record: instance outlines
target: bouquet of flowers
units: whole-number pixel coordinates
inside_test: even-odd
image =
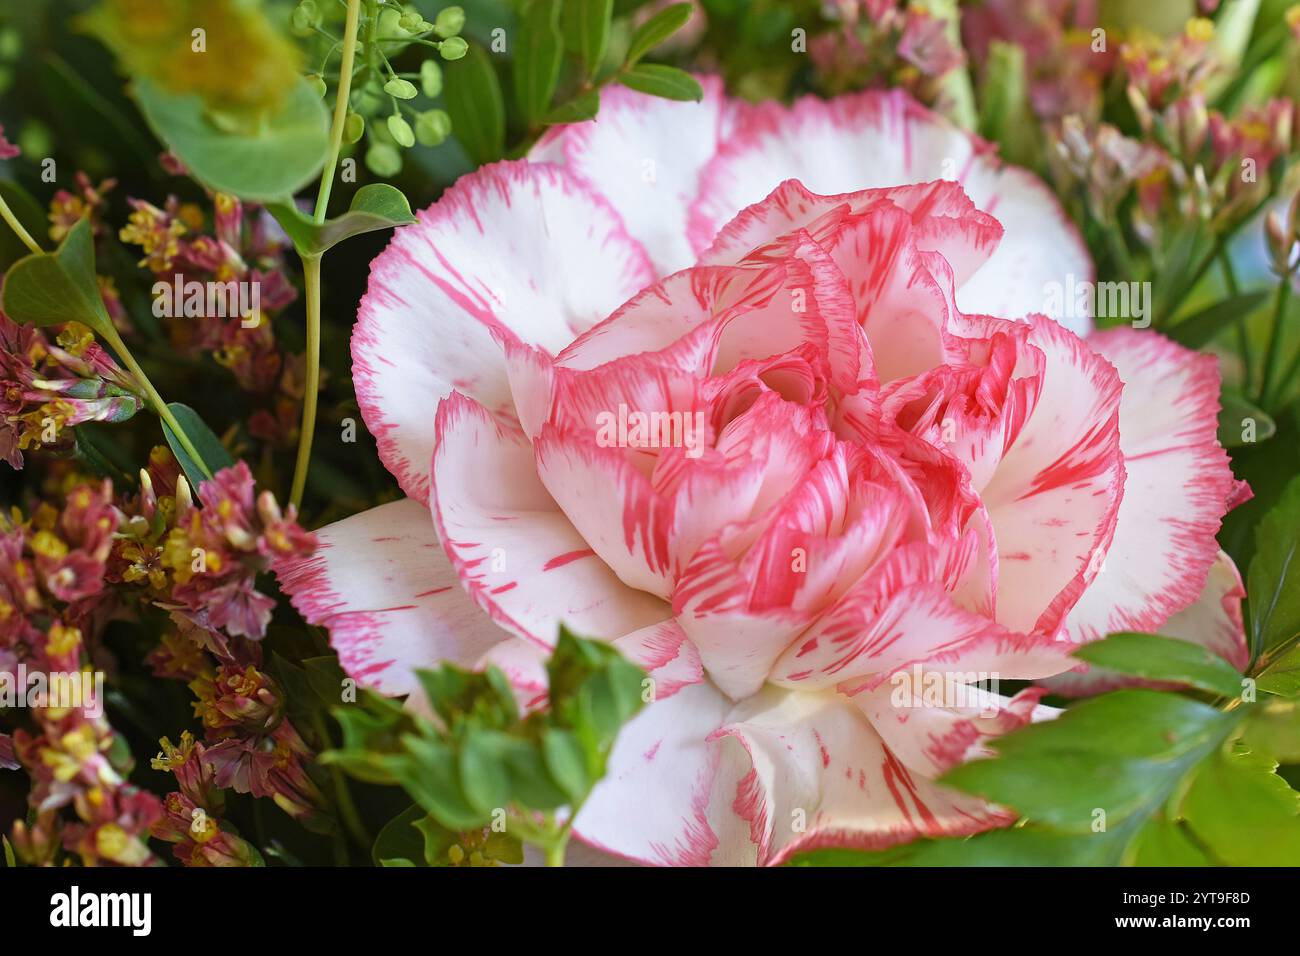
[[[1299,865],[1300,845],[1300,8],[1284,0],[751,0],[412,0],[43,0],[0,18],[0,711],[0,829],[6,866],[961,865]]]

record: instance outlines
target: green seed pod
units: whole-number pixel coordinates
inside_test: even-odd
[[[395,114],[387,118],[387,127],[393,138],[400,146],[408,148],[414,145],[415,137],[412,128],[402,116]]]
[[[386,82],[383,88],[385,92],[399,99],[405,100],[414,98],[418,92],[414,84],[404,79],[394,77]]]
[[[398,21],[399,25],[405,30],[411,33],[418,32],[423,19],[418,12],[408,10],[402,13]]]
[[[462,38],[457,36],[442,41],[440,48],[440,53],[444,60],[457,60],[465,56],[468,50],[468,43]]]
[[[365,122],[363,116],[354,112],[350,112],[346,117],[343,130],[343,140],[348,144],[354,144],[360,140],[365,130]]]
[[[317,74],[311,74],[306,77],[307,81],[311,87],[319,97],[324,98],[327,92],[327,85],[321,76]]]
[[[445,38],[457,36],[463,28],[465,21],[465,12],[460,6],[450,6],[439,12],[435,18],[434,29],[438,36]]]
[[[414,129],[417,140],[424,146],[437,146],[444,142],[451,133],[451,118],[444,110],[434,109],[422,113],[417,117]]]
[[[365,154],[365,164],[370,171],[380,177],[387,178],[397,175],[402,169],[402,158],[399,150],[390,144],[382,143],[374,143],[367,150]]]
[[[440,67],[435,60],[429,59],[422,62],[420,70],[420,79],[422,91],[426,97],[435,98],[441,93],[443,86],[443,75]]]

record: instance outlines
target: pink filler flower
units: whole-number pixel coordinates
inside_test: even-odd
[[[543,660],[561,624],[609,640],[655,679],[656,700],[623,730],[606,777],[580,812],[574,831],[584,843],[625,858],[659,864],[779,863],[796,850],[830,844],[878,848],[923,835],[967,834],[1010,823],[1014,814],[934,783],[953,764],[987,752],[986,739],[1053,714],[1036,687],[1008,698],[966,686],[983,675],[1038,681],[1072,693],[1096,688],[1068,655],[1074,644],[1127,628],[1198,641],[1244,666],[1240,575],[1214,542],[1224,511],[1244,497],[1215,438],[1219,376],[1214,359],[1129,327],[1090,335],[1088,317],[1041,316],[1048,289],[1094,278],[1086,248],[1049,191],[1026,171],[1000,165],[988,147],[896,92],[754,107],[727,100],[709,80],[703,103],[682,105],[611,88],[596,121],[557,130],[524,161],[493,164],[464,177],[377,257],[352,341],[357,398],[384,462],[408,496],[321,529],[321,550],[282,573],[282,583],[306,619],[326,627],[348,673],[388,695],[418,693],[412,667],[500,665],[531,706],[545,701]]]

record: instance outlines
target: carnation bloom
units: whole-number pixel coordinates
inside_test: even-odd
[[[387,694],[418,694],[412,667],[499,665],[531,707],[545,703],[543,660],[561,624],[610,641],[654,678],[655,700],[623,730],[606,776],[578,815],[573,832],[590,845],[638,861],[671,864],[780,862],[799,849],[829,844],[881,847],[922,835],[966,834],[1009,823],[1014,815],[933,782],[950,765],[986,752],[986,740],[1051,712],[1032,688],[1009,698],[968,686],[982,676],[1086,685],[1068,651],[1119,628],[1156,631],[1200,642],[1244,665],[1239,575],[1214,542],[1221,517],[1238,491],[1216,437],[1218,375],[1214,360],[1131,328],[1086,337],[1088,317],[1039,315],[1047,284],[1092,279],[1087,251],[1049,192],[1025,171],[1001,166],[985,146],[895,92],[754,107],[729,102],[711,82],[702,104],[677,104],[610,89],[597,120],[549,136],[526,161],[495,164],[464,177],[377,257],[352,341],[361,412],[407,497],[321,529],[319,551],[281,571],[282,583],[307,619],[326,627],[350,675]]]

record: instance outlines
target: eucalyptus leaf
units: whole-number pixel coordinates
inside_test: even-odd
[[[195,94],[179,95],[165,90],[147,78],[140,78],[133,81],[134,95],[150,127],[196,178],[212,189],[257,202],[283,201],[316,177],[323,167],[329,146],[328,117],[321,99],[304,78],[295,83],[277,114],[262,118],[256,131],[231,131],[217,127],[207,116],[202,99]]]
[[[291,202],[270,203],[266,206],[288,235],[301,256],[318,256],[339,243],[354,236],[415,222],[408,201],[401,191],[386,183],[373,183],[362,187],[354,195],[347,212],[318,225]]]
[[[14,322],[42,327],[74,321],[84,324],[102,337],[109,337],[115,334],[97,282],[92,231],[88,220],[83,218],[71,228],[55,252],[28,255],[13,265],[5,277],[0,307]]]

